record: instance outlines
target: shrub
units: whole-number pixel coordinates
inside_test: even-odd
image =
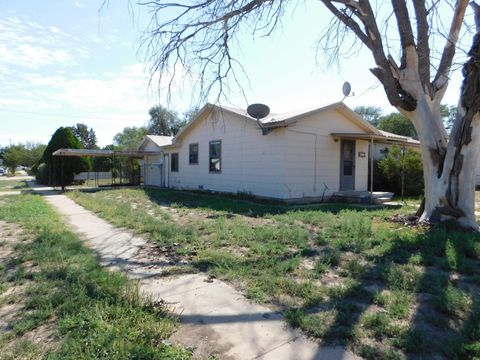
[[[85,171],[89,168],[89,162],[85,159],[77,157],[68,157],[64,159],[52,155],[54,151],[63,148],[68,148],[81,149],[82,147],[80,142],[73,133],[71,128],[67,127],[60,127],[53,135],[44,152],[42,157],[39,162],[41,164],[45,164],[47,170],[37,174],[37,180],[39,183],[51,185],[60,185],[64,186],[72,183],[75,174],[80,172]],[[51,169],[51,174],[48,173]]]
[[[404,167],[404,195],[411,196],[415,196],[423,194],[424,187],[422,162],[420,153],[412,149],[406,149],[404,154],[402,154],[402,149],[396,146],[392,146],[389,150],[385,158],[375,162],[374,167],[374,190],[389,191],[399,195],[401,194],[402,184],[402,164]]]

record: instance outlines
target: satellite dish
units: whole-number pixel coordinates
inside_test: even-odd
[[[247,107],[247,111],[248,115],[258,120],[266,117],[269,115],[270,111],[269,107],[267,105],[256,103],[257,104],[252,104]]]
[[[344,97],[348,97],[350,95],[351,91],[351,84],[347,81],[343,83],[342,90]]]

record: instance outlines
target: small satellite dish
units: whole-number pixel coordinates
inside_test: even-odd
[[[247,111],[248,115],[258,120],[266,117],[269,115],[270,111],[269,107],[267,105],[256,103],[257,104],[252,104],[247,107]]]
[[[344,97],[348,97],[350,95],[351,91],[351,84],[347,81],[343,83],[342,90]]]

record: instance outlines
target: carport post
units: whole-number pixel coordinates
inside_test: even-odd
[[[370,168],[371,166],[370,173],[370,187],[371,197],[371,201],[373,201],[373,161],[373,153],[374,149],[373,148],[374,144],[373,140],[373,136],[371,136],[370,149]]]
[[[405,174],[405,143],[402,143],[402,164],[401,183],[401,200],[403,203],[404,199],[404,192]]]

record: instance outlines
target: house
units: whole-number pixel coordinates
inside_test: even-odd
[[[260,197],[290,200],[327,198],[337,191],[369,191],[368,176],[370,157],[370,146],[374,144],[374,152],[380,152],[381,146],[385,145],[409,143],[412,139],[380,131],[349,108],[341,102],[309,110],[282,114],[272,114],[258,122],[241,109],[207,104],[199,112],[195,118],[179,131],[175,137],[145,136],[138,150],[153,152],[159,155],[144,157],[144,185],[181,189],[207,190],[230,193],[244,193]]]

